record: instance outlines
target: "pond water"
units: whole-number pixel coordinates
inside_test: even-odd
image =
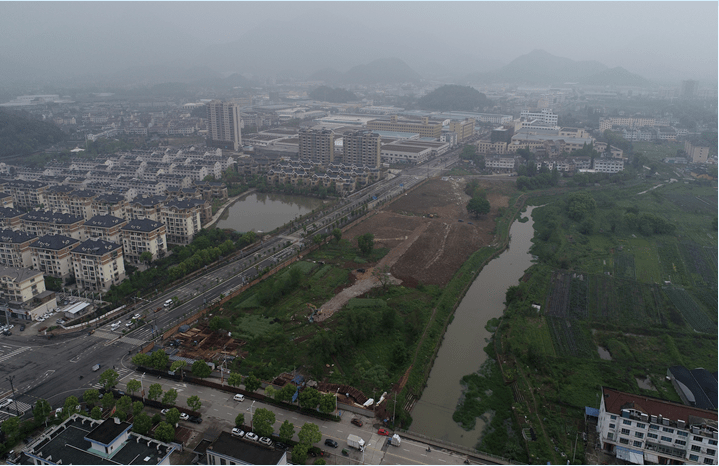
[[[422,396],[411,412],[413,420],[410,430],[432,437],[473,448],[478,442],[485,423],[478,418],[475,430],[465,431],[451,418],[462,395],[460,381],[463,376],[477,371],[487,358],[483,349],[492,335],[484,328],[489,319],[502,316],[506,291],[510,286],[517,285],[525,270],[531,266],[531,257],[529,250],[534,232],[531,214],[534,207],[529,207],[522,216],[529,218],[527,222],[514,222],[510,230],[510,248],[484,267],[457,308],[452,322],[448,327]]]
[[[323,205],[323,201],[319,199],[301,196],[270,193],[252,193],[238,200],[225,210],[216,224],[216,228],[227,228],[242,232],[252,231],[259,232],[268,232],[283,225],[297,217],[304,215]]]

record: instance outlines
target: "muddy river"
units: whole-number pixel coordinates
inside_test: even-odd
[[[463,376],[477,371],[486,359],[483,349],[491,335],[484,328],[489,319],[502,316],[506,290],[517,283],[531,263],[530,247],[533,234],[532,207],[528,207],[522,217],[529,217],[526,223],[514,222],[510,229],[510,248],[485,266],[471,286],[456,311],[453,322],[449,325],[422,396],[412,410],[413,423],[409,429],[422,434],[469,447],[475,447],[485,424],[479,418],[474,430],[466,431],[453,421],[452,416],[461,395],[460,381]]]

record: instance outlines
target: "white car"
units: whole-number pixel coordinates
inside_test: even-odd
[[[130,322],[128,322],[126,323],[126,327],[131,327],[133,324],[131,320]]]
[[[166,415],[169,410],[170,409],[162,409],[161,412],[162,415]]]
[[[272,444],[272,440],[269,438],[265,437],[261,437],[259,440],[259,444],[260,443],[267,446],[271,446]]]
[[[259,436],[256,434],[252,432],[249,432],[245,434],[245,438],[250,440],[253,441],[257,441],[259,440]]]
[[[187,414],[183,412],[181,412],[179,417],[181,421],[182,420],[185,421],[189,420],[190,416]]]
[[[10,324],[7,329],[9,330],[10,329],[14,328],[14,325],[12,324]]]
[[[240,394],[235,394],[233,398],[236,401],[240,402],[244,401],[244,395]]]
[[[133,318],[134,319],[139,319],[141,316],[142,315],[138,313],[134,315]]]
[[[246,433],[242,430],[238,428],[233,428],[231,432],[232,436],[239,437],[243,437],[245,434]]]

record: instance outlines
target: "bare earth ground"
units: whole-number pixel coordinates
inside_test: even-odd
[[[390,248],[390,252],[374,267],[389,265],[394,282],[414,287],[419,283],[444,286],[468,257],[481,247],[490,244],[493,239],[494,222],[499,208],[508,206],[509,195],[505,194],[506,182],[480,180],[480,185],[485,188],[492,208],[489,214],[478,220],[468,214],[465,207],[470,198],[464,192],[465,179],[453,177],[445,182],[438,178],[430,180],[418,188],[388,205],[381,207],[378,213],[344,233],[342,237],[350,240],[369,232],[375,236],[375,248]],[[319,320],[325,320],[347,303],[350,298],[360,296],[380,284],[372,274],[373,267],[365,267],[366,272],[362,274],[356,273],[356,281],[322,306]]]

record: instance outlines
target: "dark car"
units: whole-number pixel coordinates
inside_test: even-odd
[[[25,325],[23,324],[21,324],[19,328],[20,331],[24,331],[25,329]]]
[[[338,447],[338,443],[334,440],[329,438],[324,441],[325,445],[333,448],[337,448]]]
[[[277,450],[281,450],[286,451],[289,449],[288,445],[285,444],[281,442],[277,442],[275,443],[275,447]]]
[[[363,421],[357,418],[353,418],[351,421],[351,423],[359,427],[362,427],[363,425]]]
[[[202,423],[202,418],[197,416],[190,416],[188,420],[193,423],[200,424]]]

